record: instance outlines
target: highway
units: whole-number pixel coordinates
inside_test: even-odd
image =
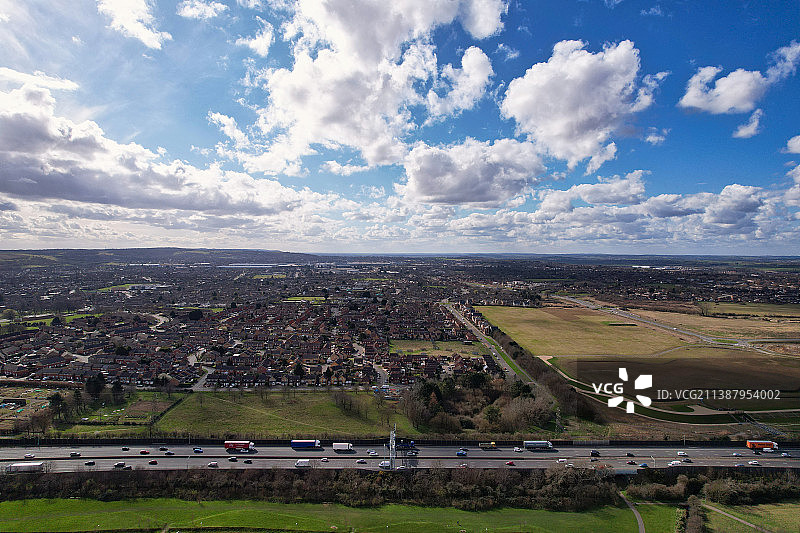
[[[124,452],[121,445],[115,446],[0,448],[0,469],[4,469],[9,463],[43,461],[50,472],[113,470],[115,463],[122,462],[136,469],[158,469],[167,470],[200,468],[207,469],[210,462],[216,462],[220,469],[260,468],[281,468],[294,469],[297,459],[309,459],[312,468],[350,468],[378,470],[380,462],[388,459],[388,449],[378,446],[372,447],[378,455],[368,455],[368,447],[355,447],[352,453],[336,453],[329,447],[321,449],[295,450],[288,447],[262,447],[257,453],[245,454],[227,453],[221,445],[202,447],[203,453],[195,453],[192,446],[183,445],[168,447],[174,455],[168,455],[157,445],[142,447],[132,447]],[[514,451],[513,447],[502,447],[492,450],[483,450],[475,446],[467,446],[466,456],[456,456],[460,448],[453,446],[424,446],[417,449],[419,456],[407,456],[404,451],[398,451],[397,466],[408,468],[568,468],[570,464],[575,468],[613,468],[619,471],[632,471],[644,462],[650,467],[666,467],[669,462],[689,458],[691,463],[681,463],[682,466],[732,466],[757,460],[762,467],[800,467],[800,449],[781,449],[776,452],[757,455],[742,445],[742,447],[651,447],[642,446],[620,447],[608,446],[596,447],[600,455],[592,462],[589,447],[563,446],[551,451]],[[70,452],[78,452],[80,456],[70,457]],[[25,454],[34,454],[33,458],[24,459]],[[679,456],[679,451],[687,453],[687,457]],[[94,465],[86,465],[86,461],[94,461]],[[237,457],[237,462],[230,461],[230,457]],[[153,460],[157,461],[156,466],[148,463]],[[507,461],[513,461],[514,465],[506,465]],[[627,461],[634,461],[636,465],[629,465]],[[788,452],[792,457],[781,456]],[[359,465],[358,460],[366,461]]]

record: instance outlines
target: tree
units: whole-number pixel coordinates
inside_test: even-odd
[[[501,413],[498,407],[494,405],[488,405],[484,410],[484,416],[488,422],[492,424],[496,424],[500,421]]]
[[[102,373],[98,373],[97,375],[89,378],[86,383],[85,387],[87,392],[94,401],[97,401],[100,397],[106,385],[106,380]]]
[[[124,399],[124,389],[119,381],[115,381],[111,389],[112,396],[114,404],[119,404],[123,403]]]
[[[62,325],[62,319],[59,317],[61,316],[55,315],[51,322],[51,326],[57,327]]]
[[[47,398],[50,400],[50,406],[52,410],[56,417],[63,419],[67,406],[64,399],[60,393],[57,392]]]
[[[305,370],[301,362],[299,361],[298,361],[295,366],[293,370],[293,375],[298,376],[296,377],[301,378],[305,375]]]
[[[203,314],[202,310],[198,309],[195,309],[191,311],[187,315],[190,320],[199,320],[203,318]]]
[[[49,409],[41,409],[33,414],[31,417],[31,426],[33,430],[44,434],[52,423],[53,417],[53,412]]]
[[[83,407],[83,398],[80,389],[76,389],[73,394],[73,399],[75,406],[76,411],[81,411]]]

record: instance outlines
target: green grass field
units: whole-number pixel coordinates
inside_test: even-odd
[[[626,327],[614,326],[609,324],[618,321],[608,314],[584,308],[528,308],[489,306],[481,306],[476,308],[494,325],[498,327],[535,355],[647,355],[686,344],[675,336],[662,330],[656,330],[644,326]]]
[[[484,354],[488,354],[489,350],[481,343],[477,341],[470,345],[466,345],[459,341],[438,341],[394,339],[390,339],[389,351],[400,351],[406,353],[420,353],[424,352],[430,355],[441,356],[449,356],[453,353],[457,353],[464,357],[469,357],[480,356]]]
[[[37,500],[0,502],[0,530],[23,532],[59,532],[100,529],[107,530],[144,527],[168,530],[191,527],[237,528],[268,527],[298,531],[413,532],[417,533],[450,531],[457,532],[553,532],[590,531],[594,533],[623,533],[636,531],[636,520],[628,508],[605,507],[582,513],[557,512],[525,509],[505,509],[482,512],[470,512],[447,508],[433,508],[398,505],[389,505],[377,508],[350,508],[334,504],[282,504],[253,501],[226,501],[192,502],[170,499],[159,499],[105,502],[90,500]],[[655,529],[651,531],[673,531],[665,529]]]
[[[642,517],[647,533],[672,533],[676,530],[677,516],[677,510],[676,506],[667,504],[656,504],[645,503],[636,506]]]
[[[767,530],[781,533],[788,532],[800,532],[800,502],[789,502],[774,504],[765,504],[750,506],[727,506],[712,502],[711,505],[730,514]],[[709,521],[710,530],[716,532],[736,532],[741,531],[752,532],[753,529],[711,510],[706,510]]]
[[[269,392],[263,400],[258,393],[207,392],[189,395],[181,404],[167,413],[156,425],[157,430],[168,433],[223,436],[229,434],[259,438],[282,438],[294,436],[388,436],[389,427],[379,422],[379,414],[371,392],[353,393],[358,399],[369,405],[366,416],[344,413],[334,402],[330,392],[315,392]],[[384,407],[391,411],[390,424],[396,423],[399,435],[413,435],[418,434],[405,416],[388,403]]]

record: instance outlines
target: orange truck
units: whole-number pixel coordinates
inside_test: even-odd
[[[778,445],[775,441],[755,440],[748,440],[746,444],[748,448],[755,450],[772,449],[778,449]]]

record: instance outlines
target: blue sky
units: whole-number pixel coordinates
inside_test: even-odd
[[[0,247],[7,248],[172,246],[264,248],[314,252],[443,252],[800,254],[800,5],[796,2],[605,0],[514,1],[494,0],[332,0],[324,1],[252,0],[0,0]]]

